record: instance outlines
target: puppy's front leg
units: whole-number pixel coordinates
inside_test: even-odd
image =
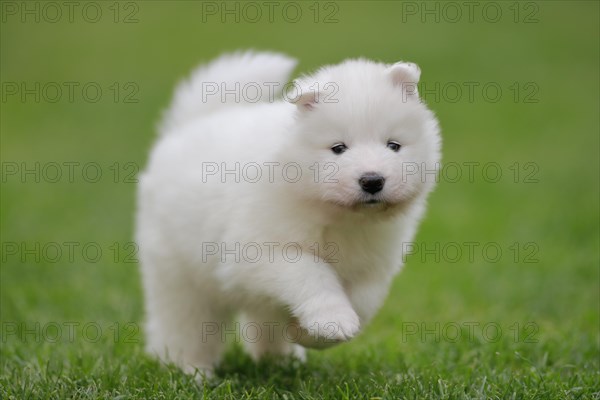
[[[228,279],[234,278],[236,289],[255,296],[267,296],[288,309],[293,316],[288,334],[289,338],[306,347],[326,347],[350,339],[356,335],[360,328],[360,320],[342,286],[337,275],[328,263],[312,254],[302,254],[294,260],[276,257],[268,263],[252,264],[238,264]]]

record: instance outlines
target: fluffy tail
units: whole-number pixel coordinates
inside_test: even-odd
[[[248,103],[255,103],[259,101],[272,101],[273,93],[280,94],[297,62],[296,60],[282,54],[267,52],[247,52],[228,53],[194,70],[189,78],[178,85],[171,105],[165,114],[160,127],[161,134],[165,134],[177,127],[199,116],[204,115],[233,104]]]

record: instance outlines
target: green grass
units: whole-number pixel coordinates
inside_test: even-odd
[[[12,163],[97,162],[104,174],[98,183],[87,183],[80,175],[54,183],[3,175],[1,199],[0,397],[4,399],[73,398],[294,398],[435,399],[508,398],[600,399],[599,346],[599,6],[597,2],[540,2],[535,24],[513,23],[512,2],[499,2],[504,17],[497,23],[488,23],[476,12],[474,22],[421,22],[418,16],[403,21],[402,2],[339,2],[336,23],[313,23],[308,3],[299,3],[307,16],[293,25],[277,14],[273,23],[221,23],[216,16],[203,23],[201,2],[138,1],[137,24],[112,23],[111,2],[99,3],[106,17],[97,23],[87,23],[76,13],[74,22],[22,22],[9,14],[0,26],[2,95],[6,94],[6,82],[97,82],[105,91],[97,104],[81,100],[51,102],[9,97],[0,103],[1,155],[4,169]],[[420,64],[427,89],[452,82],[497,83],[503,90],[502,99],[492,104],[478,90],[472,103],[464,96],[456,102],[425,95],[443,125],[444,163],[497,162],[504,174],[498,183],[486,182],[478,168],[472,183],[465,176],[456,183],[440,182],[416,240],[422,246],[479,243],[471,260],[465,253],[454,263],[449,252],[438,260],[422,251],[409,257],[404,271],[397,277],[383,309],[358,339],[324,352],[310,351],[306,365],[266,363],[254,366],[238,346],[231,347],[216,377],[201,387],[173,367],[163,367],[143,353],[143,309],[137,264],[126,262],[126,245],[131,239],[136,184],[123,182],[126,162],[143,166],[155,134],[154,126],[177,80],[197,63],[227,50],[247,47],[284,51],[300,58],[299,72],[358,55],[386,61],[411,60]],[[67,254],[53,263],[53,253],[21,256],[20,249],[57,243],[64,250],[66,241],[79,243],[71,261]],[[110,84],[133,82],[138,86],[137,103],[113,102]],[[97,243],[103,252],[97,263],[85,258],[80,249],[87,243]],[[480,251],[489,242],[503,250],[496,263]],[[536,84],[535,103],[522,102],[528,81]],[[528,162],[534,163],[536,183],[524,183]],[[516,81],[521,92],[517,103],[510,88]],[[519,162],[518,184],[509,167]],[[117,184],[110,166],[120,162]],[[533,9],[521,8],[520,20]],[[115,241],[121,252],[115,258]]]

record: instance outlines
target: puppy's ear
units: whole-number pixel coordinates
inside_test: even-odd
[[[419,67],[413,63],[399,62],[388,67],[387,72],[391,79],[393,84],[399,87],[409,96],[418,96],[418,92],[417,85],[419,81],[421,72]]]
[[[294,90],[288,94],[287,98],[289,102],[295,104],[300,111],[309,111],[313,109],[319,101],[320,93],[307,87],[309,86],[298,81],[294,81]]]

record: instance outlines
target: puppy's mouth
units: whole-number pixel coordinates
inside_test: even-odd
[[[366,201],[365,200],[364,204],[369,205],[374,205],[382,203],[382,201],[378,199],[370,199]]]
[[[389,203],[380,198],[367,198],[365,199],[361,199],[355,203],[355,207],[358,208],[377,209],[381,208],[385,208],[388,204]]]
[[[359,196],[359,197],[349,201],[345,202],[334,202],[335,205],[344,209],[348,209],[352,210],[356,212],[365,212],[369,213],[376,212],[376,213],[386,211],[398,207],[401,203],[396,202],[389,199],[378,196]]]
[[[402,206],[402,202],[390,201],[390,199],[376,196],[371,196],[359,199],[353,204],[352,208],[356,211],[364,211],[369,213],[374,212],[385,212]]]

